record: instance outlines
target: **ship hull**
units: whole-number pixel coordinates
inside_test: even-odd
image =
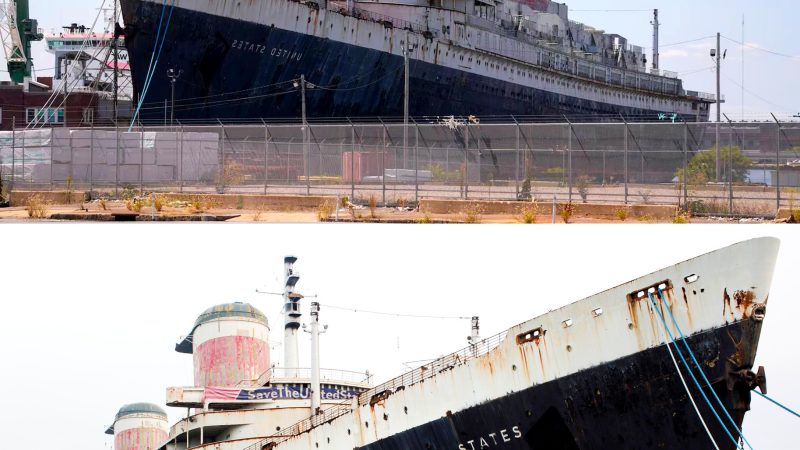
[[[474,450],[489,449],[525,449],[560,450],[681,448],[685,449],[712,448],[709,438],[697,416],[665,346],[660,346],[624,358],[516,392],[461,411],[443,411],[440,419],[396,434],[359,448],[365,450],[432,449]],[[724,363],[727,358],[737,354],[752,362],[761,324],[749,320],[692,336],[688,341],[698,360],[704,363],[704,369],[717,394],[740,429],[750,402],[749,387],[738,385],[729,390],[727,381],[732,367]],[[735,449],[734,444],[719,424],[685,369],[681,366],[682,373],[714,439],[720,449]],[[715,410],[725,420],[731,435],[738,437],[738,433],[730,426],[720,409]],[[711,402],[715,402],[709,389],[703,389]],[[416,405],[408,405],[410,415]],[[688,362],[689,355],[681,348]],[[676,353],[678,364],[682,364]]]
[[[176,83],[176,118],[183,121],[245,120],[287,118],[299,118],[301,114],[301,94],[291,83],[302,75],[317,87],[306,89],[307,117],[397,117],[403,115],[404,59],[395,54],[301,33],[177,7],[173,9],[163,46],[146,95],[144,87],[154,51],[158,55],[157,37],[160,23],[166,24],[171,10],[158,3],[139,0],[122,0],[126,30],[126,42],[130,55],[135,97],[145,96],[140,116],[144,122],[163,121],[169,109],[167,103],[171,96],[171,84],[167,74],[168,68],[183,71]],[[475,115],[482,118],[509,116],[548,116],[561,122],[564,116],[588,120],[596,120],[623,115],[640,120],[663,120],[663,111],[623,106],[567,96],[418,60],[410,62],[409,114],[416,117]],[[683,115],[683,120],[694,121],[697,116]]]

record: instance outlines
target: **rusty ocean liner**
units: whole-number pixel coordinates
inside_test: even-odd
[[[318,356],[319,304],[311,303],[311,368],[300,368],[296,347],[301,315],[294,256],[285,258],[284,365],[270,365],[266,317],[250,304],[234,303],[211,307],[199,316],[189,335],[175,346],[178,352],[193,354],[195,387],[168,388],[166,405],[189,408],[186,418],[168,428],[164,411],[154,405],[133,404],[122,408],[109,432],[117,434],[117,450],[133,448],[125,442],[159,442],[162,450],[266,450],[352,449],[373,450],[418,449],[467,450],[496,449],[552,449],[735,448],[753,389],[765,390],[765,371],[753,367],[765,314],[779,243],[775,238],[757,238],[705,254],[649,274],[526,321],[492,337],[480,338],[475,332],[465,348],[374,387],[368,374],[320,369]]]
[[[298,118],[301,114],[300,78],[308,81],[306,92],[308,117],[396,117],[404,114],[405,88],[408,84],[408,114],[417,117],[474,115],[483,118],[516,116],[548,116],[560,121],[565,116],[591,121],[622,115],[638,120],[655,120],[667,116],[673,120],[706,121],[714,96],[685,89],[677,74],[659,68],[658,17],[655,10],[653,54],[649,63],[642,47],[630,44],[625,37],[570,20],[568,5],[547,0],[120,0],[125,23],[124,36],[130,59],[135,95],[142,100],[142,118],[163,119],[165,101],[170,100],[173,83],[175,88],[175,114],[178,119],[200,121],[267,118]]]

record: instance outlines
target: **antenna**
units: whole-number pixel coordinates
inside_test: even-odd
[[[651,23],[653,26],[653,57],[652,66],[653,70],[657,72],[659,69],[659,28],[660,24],[658,18],[658,9],[654,9],[654,19]]]

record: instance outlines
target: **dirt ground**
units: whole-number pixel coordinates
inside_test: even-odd
[[[138,221],[150,221],[155,213],[159,220],[182,221],[196,220],[247,223],[316,223],[320,222],[367,223],[417,223],[422,224],[457,223],[524,224],[522,215],[502,214],[478,214],[469,215],[465,213],[443,214],[428,214],[413,210],[394,208],[375,208],[374,213],[368,208],[340,209],[337,214],[332,211],[327,219],[321,220],[318,211],[307,209],[285,210],[281,211],[242,209],[213,209],[198,211],[185,207],[176,207],[164,206],[160,212],[156,212],[153,207],[145,206],[138,213]],[[132,217],[135,213],[129,210],[124,201],[108,200],[104,206],[98,201],[77,204],[53,204],[44,206],[44,218],[31,218],[26,207],[0,208],[0,223],[27,222],[113,221],[113,215]],[[608,224],[679,223],[683,221],[671,218],[657,219],[646,217],[629,217],[625,220],[575,215],[570,218],[569,223],[585,224],[589,223]],[[756,219],[735,219],[708,217],[698,218],[684,218],[687,223],[771,223],[775,221]],[[537,214],[534,224],[554,224],[552,214]],[[554,223],[563,224],[563,218],[557,215]]]

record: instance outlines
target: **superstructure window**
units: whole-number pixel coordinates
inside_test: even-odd
[[[46,124],[64,124],[64,108],[26,108],[26,117],[27,123],[34,123],[34,122]]]

